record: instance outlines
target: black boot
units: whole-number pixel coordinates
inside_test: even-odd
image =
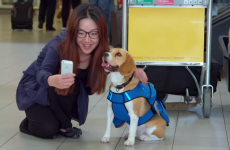
[[[55,31],[56,29],[51,26],[52,27],[46,27],[46,30],[49,31]]]
[[[41,29],[43,28],[43,22],[39,22],[38,28]]]
[[[81,134],[82,136],[82,132],[81,129],[79,129],[75,127],[71,128],[67,128],[65,130],[67,131],[65,132],[60,131],[59,134],[66,137],[71,138],[72,138],[76,139],[80,137]]]

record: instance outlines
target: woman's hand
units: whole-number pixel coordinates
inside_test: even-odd
[[[59,89],[65,89],[69,88],[73,83],[74,85],[75,77],[74,79],[75,75],[76,74],[68,74],[64,75],[58,74],[60,75],[55,75],[48,77],[48,84],[53,87],[55,87]]]
[[[146,85],[148,81],[147,75],[146,74],[142,68],[136,68],[135,72],[134,73],[135,76],[141,81],[143,85]]]

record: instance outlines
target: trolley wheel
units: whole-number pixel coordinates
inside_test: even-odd
[[[190,103],[193,99],[193,97],[191,96],[184,96],[184,103],[186,104]]]
[[[204,88],[203,99],[203,106],[202,111],[203,109],[203,114],[204,118],[209,118],[211,112],[212,100],[212,92],[210,88]]]

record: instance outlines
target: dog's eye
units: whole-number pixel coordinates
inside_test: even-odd
[[[116,57],[117,56],[121,57],[122,56],[121,53],[117,52],[119,53],[116,53]]]

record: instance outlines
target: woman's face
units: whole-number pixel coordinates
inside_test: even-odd
[[[93,50],[98,46],[100,38],[99,39],[99,35],[96,23],[90,18],[84,18],[86,19],[82,19],[79,23],[79,27],[77,35],[77,40],[76,38],[77,43],[80,48],[80,51],[87,55],[90,55]]]

